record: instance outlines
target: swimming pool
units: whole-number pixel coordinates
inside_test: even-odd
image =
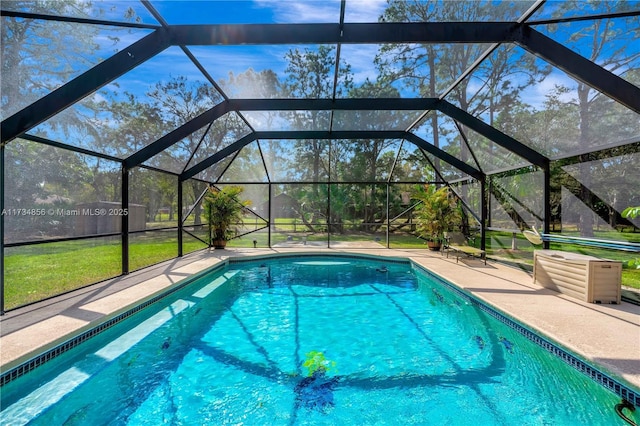
[[[206,275],[30,372],[2,386],[2,424],[130,424],[514,424],[624,424],[612,409],[621,398],[562,361],[563,350],[554,347],[555,357],[523,328],[427,272],[405,261],[351,257],[298,256],[271,260],[235,261]]]

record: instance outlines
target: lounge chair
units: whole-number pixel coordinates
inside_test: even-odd
[[[464,254],[468,256],[475,256],[480,257],[486,266],[486,252],[483,250],[469,245],[466,237],[460,232],[447,232],[443,235],[445,236],[445,243],[443,246],[443,250],[447,252],[447,258],[450,250],[456,253],[456,262],[458,262],[460,254]]]

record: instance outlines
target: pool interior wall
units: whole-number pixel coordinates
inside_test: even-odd
[[[419,265],[415,265],[426,273],[435,277],[444,285],[469,302],[477,306],[482,310],[499,321],[513,329],[534,343],[560,359],[575,369],[589,377],[597,383],[610,390],[625,400],[630,402],[635,406],[639,406],[640,402],[640,394],[629,387],[622,384],[608,375],[556,344],[545,338],[540,336],[527,327],[502,313],[487,305],[440,277],[425,269]]]
[[[4,385],[64,353],[74,347],[147,307],[183,288],[194,281],[205,275],[237,263],[252,262],[258,259],[287,258],[305,256],[327,256],[326,254],[312,253],[296,253],[240,258],[232,258],[179,282],[163,293],[154,296],[82,333],[31,359],[3,373],[0,377],[0,384]],[[455,292],[470,303],[477,305],[480,309],[517,331],[528,339],[603,386],[636,406],[640,405],[640,398],[636,390],[622,383],[610,375],[591,365],[560,346],[540,336],[527,327],[493,308],[485,304],[473,296],[413,261],[412,266],[437,279],[448,288]],[[332,253],[331,256],[340,256],[345,258],[364,259],[377,259],[386,262],[410,263],[408,259],[387,257],[382,258],[372,255]]]

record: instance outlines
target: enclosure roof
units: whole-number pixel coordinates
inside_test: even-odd
[[[267,141],[284,144],[289,140],[402,140],[463,174],[445,176],[473,177],[523,167],[547,167],[549,160],[621,147],[637,149],[640,137],[640,1],[565,2],[549,1],[371,1],[359,0],[253,1],[78,1],[54,5],[36,1],[2,2],[3,60],[1,137],[3,146],[20,137],[120,162],[127,167],[146,166],[180,175],[181,179],[196,177],[211,180],[204,172],[249,145]],[[558,117],[564,117],[575,126],[557,125]],[[589,122],[589,132],[578,125]]]

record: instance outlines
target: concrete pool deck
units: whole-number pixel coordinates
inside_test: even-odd
[[[536,332],[583,358],[588,362],[640,392],[640,307],[623,301],[620,305],[601,305],[582,302],[534,284],[531,273],[489,260],[485,266],[480,259],[461,259],[457,264],[455,258],[424,250],[367,249],[334,249],[308,248],[235,249],[198,252],[61,296],[9,312],[0,318],[0,370],[5,371],[66,340],[72,336],[128,309],[190,276],[232,257],[239,257],[285,253],[352,253],[409,258],[446,279],[505,314],[523,323]]]

